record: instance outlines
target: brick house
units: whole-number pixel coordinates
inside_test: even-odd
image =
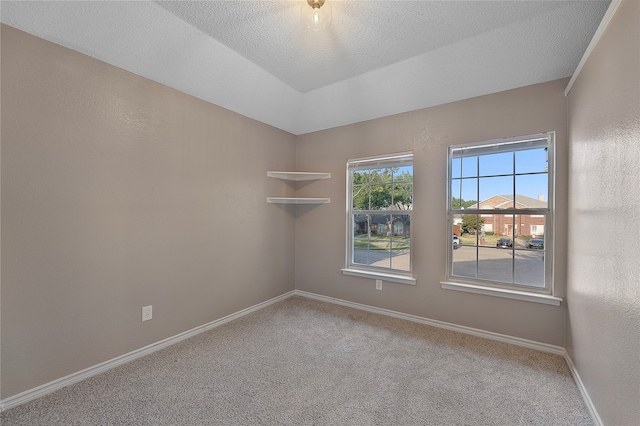
[[[520,236],[530,236],[536,238],[544,237],[544,232],[545,224],[543,215],[507,215],[495,213],[497,214],[482,214],[483,225],[482,232],[492,232],[497,235],[509,236],[513,238]],[[514,207],[514,202],[513,195],[497,195],[480,202],[480,209],[493,209],[497,210]],[[547,208],[547,203],[541,194],[537,199],[522,195],[516,195],[515,204],[515,209],[530,208]],[[470,206],[470,209],[478,209],[477,204]]]
[[[371,216],[369,222],[367,219],[367,215],[356,215],[354,219],[354,231],[356,235],[366,234],[368,231],[368,223],[371,227],[371,235],[391,235],[391,229],[393,229],[393,235],[408,238],[410,234],[410,218],[408,215],[394,214],[392,220],[389,214],[376,214]]]

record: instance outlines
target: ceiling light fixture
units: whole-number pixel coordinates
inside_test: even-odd
[[[332,19],[331,8],[330,4],[325,4],[325,0],[306,0],[307,6],[303,4],[301,6],[301,19],[303,24],[309,29],[316,31],[326,28]]]

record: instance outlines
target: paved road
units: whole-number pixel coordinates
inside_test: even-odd
[[[488,280],[511,283],[514,275],[514,282],[520,284],[544,287],[544,271],[543,252],[532,250],[515,250],[515,256],[511,249],[500,249],[492,247],[480,247],[477,261],[475,247],[467,246],[462,246],[453,252],[453,271],[455,275],[476,278],[476,264],[477,268],[477,277]],[[409,271],[409,251],[399,250],[392,253],[382,250],[354,250],[354,262],[361,264]]]
[[[390,255],[390,251],[380,250],[373,250],[369,251],[356,249],[354,252],[354,262],[361,264],[380,267],[391,268],[405,271],[409,271],[410,259],[409,250],[394,250]]]
[[[478,278],[502,282],[510,282],[513,274],[514,283],[544,287],[544,272],[543,251],[521,250],[501,249],[490,247],[480,247],[477,256]],[[453,267],[454,275],[476,277],[476,252],[475,247],[463,246],[453,251]]]

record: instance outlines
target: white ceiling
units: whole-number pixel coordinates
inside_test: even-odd
[[[609,0],[423,1],[326,1],[332,4],[334,22],[322,32],[311,32],[300,23],[300,7],[309,8],[305,0],[236,1],[160,1],[154,2],[90,1],[0,2],[0,18],[2,22],[221,106],[295,134],[300,134],[394,114],[570,76],[575,69],[609,5]]]

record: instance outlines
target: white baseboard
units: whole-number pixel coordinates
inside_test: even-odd
[[[294,290],[295,295],[350,307],[370,312],[389,316],[436,327],[459,332],[519,346],[564,356],[566,351],[562,347],[520,338],[478,329],[426,318],[381,308],[371,306],[307,292],[298,290]]]
[[[295,291],[291,291],[284,294],[229,315],[168,338],[133,351],[96,365],[53,381],[23,392],[0,401],[0,412],[4,411],[38,398],[67,386],[78,382],[162,349],[206,331],[222,325],[290,297],[294,295]]]
[[[565,349],[564,357],[580,392],[594,422],[595,426],[603,426],[603,423],[588,393],[569,354]]]

